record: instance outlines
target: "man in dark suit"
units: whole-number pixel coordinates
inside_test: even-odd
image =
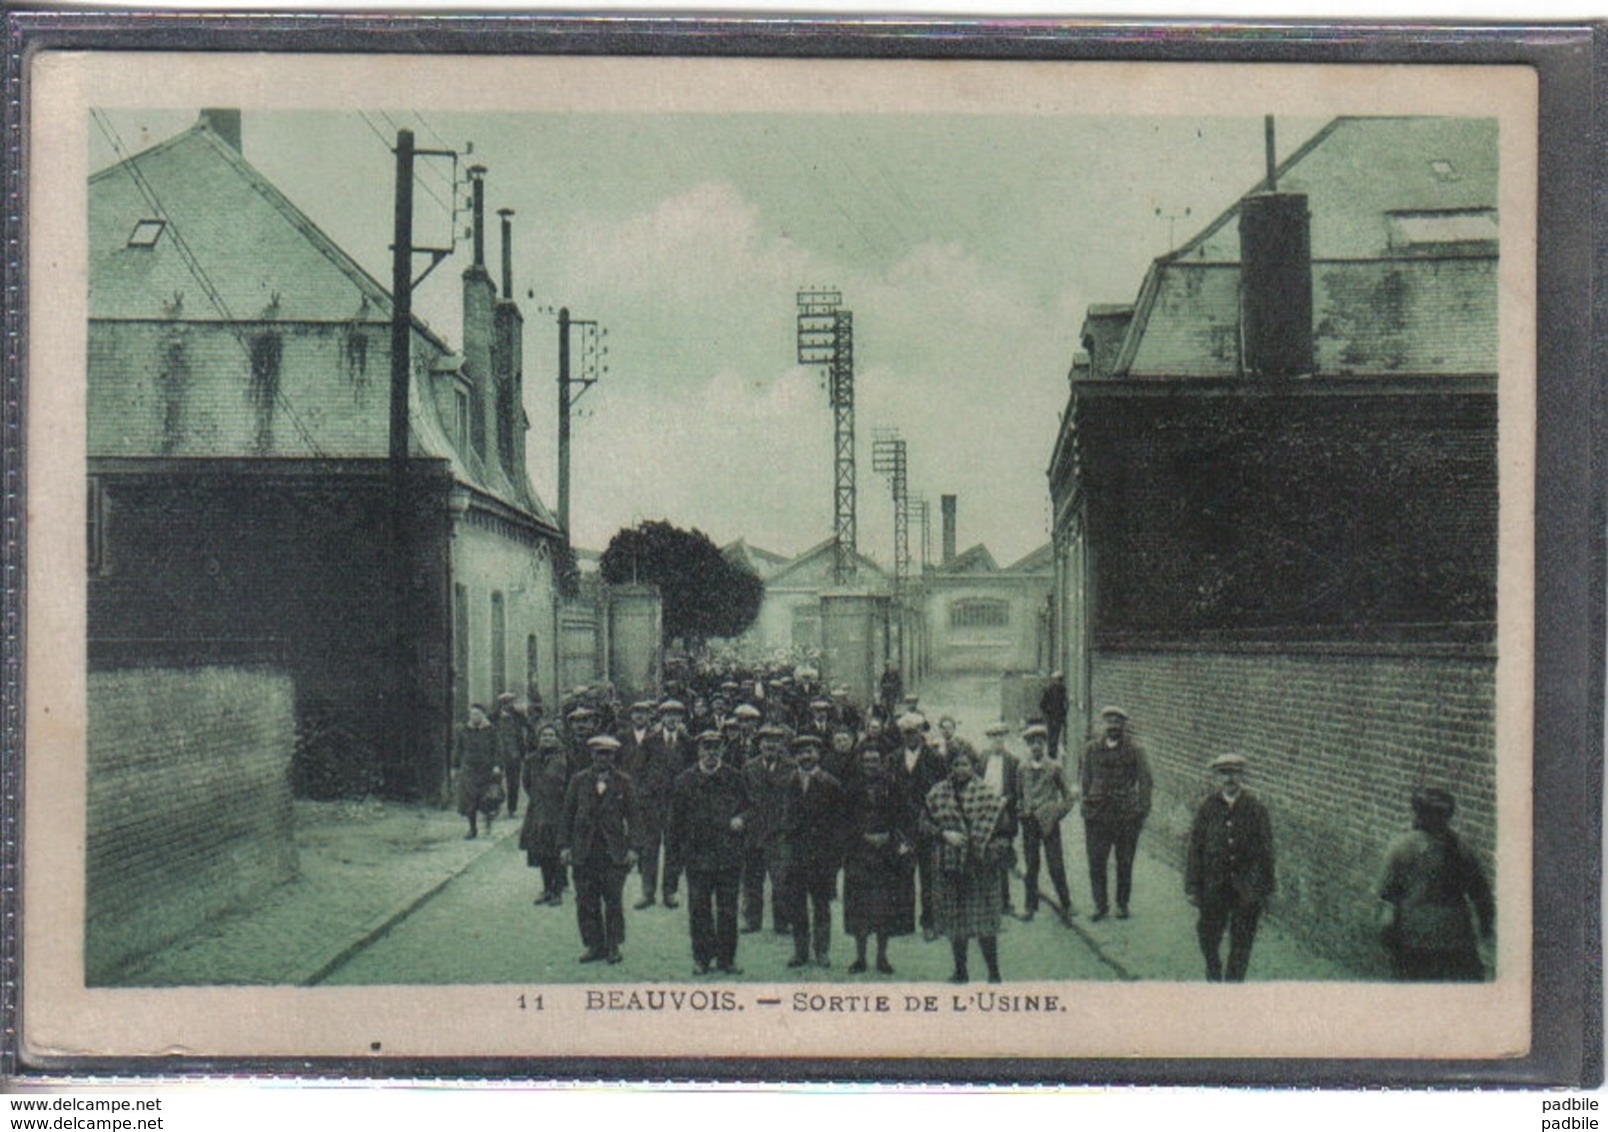
[[[839,781],[820,767],[821,742],[814,735],[801,735],[793,741],[796,769],[786,788],[783,824],[786,860],[785,887],[795,952],[787,965],[794,969],[810,963],[812,947],[815,965],[823,968],[830,967],[831,903],[836,893],[836,875],[842,863],[847,798]]]
[[[947,777],[947,767],[926,741],[927,723],[924,717],[913,711],[899,716],[900,747],[883,761],[888,775],[906,810],[907,828],[916,830],[915,841],[919,887],[919,920],[924,936],[929,942],[937,937],[934,921],[934,887],[936,883],[936,861],[933,834],[924,831],[923,817],[927,797],[933,787]]]
[[[639,819],[636,792],[632,781],[615,766],[619,743],[612,735],[597,735],[587,741],[593,765],[572,777],[565,795],[562,828],[562,862],[572,868],[580,933],[587,951],[579,958],[583,964],[603,960],[613,964],[621,961],[620,947],[624,937],[623,894],[624,879],[636,858],[631,842]]]
[[[747,822],[743,882],[743,933],[759,932],[762,928],[766,876],[770,878],[773,927],[777,934],[787,934],[789,930],[783,890],[784,841],[783,824],[786,790],[796,768],[793,760],[785,752],[786,732],[780,725],[767,724],[757,731],[758,753],[742,767],[751,812]]]
[[[676,778],[670,809],[669,840],[687,873],[690,933],[696,974],[707,974],[712,965],[723,974],[740,974],[735,962],[738,938],[737,903],[743,861],[744,833],[748,804],[744,775],[723,763],[724,741],[719,731],[711,729],[697,737],[698,761]]]
[[[1261,912],[1274,887],[1274,862],[1271,823],[1266,807],[1242,786],[1247,761],[1239,754],[1223,754],[1209,763],[1217,787],[1198,809],[1190,834],[1186,862],[1185,892],[1189,902],[1199,908],[1197,936],[1205,960],[1208,981],[1244,981]],[[1221,941],[1226,928],[1231,942],[1225,971],[1220,954]]]
[[[1151,807],[1153,782],[1146,753],[1128,731],[1128,713],[1113,705],[1101,710],[1102,733],[1084,747],[1079,765],[1079,781],[1092,895],[1095,908],[1092,921],[1104,920],[1108,913],[1108,862],[1115,850],[1117,918],[1129,918],[1137,843]]]
[[[1048,731],[1048,754],[1051,759],[1059,759],[1059,752],[1067,718],[1069,703],[1068,692],[1063,672],[1057,670],[1051,674],[1041,693],[1039,709]]]
[[[642,743],[635,762],[623,764],[636,786],[641,807],[641,820],[636,847],[640,862],[642,893],[634,908],[640,910],[653,906],[657,901],[661,872],[661,849],[663,853],[663,901],[666,908],[678,907],[677,893],[681,868],[673,846],[666,840],[669,801],[676,777],[693,762],[695,753],[694,744],[686,729],[686,708],[679,700],[666,699],[658,707],[659,724]]]

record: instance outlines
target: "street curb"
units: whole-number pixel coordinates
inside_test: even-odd
[[[1098,941],[1074,919],[1067,919],[1064,926],[1078,936],[1091,951],[1097,959],[1113,971],[1121,980],[1134,982],[1143,980],[1144,976],[1134,972],[1125,965],[1107,953]],[[1055,897],[1045,892],[1041,885],[1039,892],[1040,901],[1061,912],[1066,912]],[[1015,874],[1026,879],[1018,869]]]
[[[307,987],[319,985],[349,960],[387,933],[395,925],[421,907],[490,852],[514,835],[511,830],[517,823],[510,822],[503,832],[490,835],[477,850],[466,857],[462,863],[447,870],[425,888],[406,898],[376,918],[354,938],[339,947],[325,959],[305,969],[306,973],[292,977],[292,985]]]

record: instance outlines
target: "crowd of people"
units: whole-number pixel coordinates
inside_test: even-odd
[[[560,906],[572,889],[585,963],[623,962],[628,878],[634,869],[641,885],[632,910],[686,905],[694,973],[736,975],[739,937],[766,928],[792,939],[788,968],[831,967],[835,902],[855,953],[847,972],[895,974],[889,941],[908,936],[949,940],[956,984],[970,980],[973,940],[991,983],[1002,979],[997,939],[1006,915],[1031,922],[1041,910],[1040,869],[1047,869],[1055,916],[1069,928],[1075,913],[1065,869],[1061,825],[1076,805],[1081,808],[1094,920],[1131,917],[1135,853],[1151,806],[1152,771],[1121,707],[1107,707],[1070,770],[1060,755],[1067,699],[1058,672],[1047,682],[1039,715],[1018,728],[992,722],[980,747],[961,735],[952,716],[930,721],[889,664],[873,703],[862,709],[842,686],[825,686],[809,664],[752,668],[686,664],[674,667],[662,698],[621,704],[610,686],[577,689],[562,701],[557,719],[506,694],[488,711],[472,706],[458,743],[457,800],[471,839],[525,802],[518,844],[542,880],[537,906]],[[1383,940],[1401,979],[1483,978],[1476,944],[1490,936],[1495,916],[1482,870],[1448,825],[1455,802],[1442,790],[1414,796],[1415,831],[1392,849],[1379,894],[1388,912]],[[1185,895],[1198,910],[1197,935],[1210,981],[1245,979],[1260,916],[1275,887],[1272,824],[1265,805],[1244,787],[1246,759],[1231,752],[1211,761],[1214,788],[1198,807],[1186,849]],[[1023,886],[1019,907],[1011,887],[1020,845]],[[1025,753],[1010,749],[1014,732]]]

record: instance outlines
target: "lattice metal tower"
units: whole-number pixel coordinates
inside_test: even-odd
[[[925,572],[931,560],[931,534],[930,511],[928,500],[923,498],[910,501],[909,506],[910,521],[919,526],[921,534],[919,565],[921,573]]]
[[[873,444],[873,470],[888,477],[891,486],[894,516],[894,594],[896,602],[902,597],[910,572],[910,556],[909,537],[910,515],[907,475],[907,445],[895,429],[878,429]]]
[[[829,401],[834,413],[834,582],[841,585],[855,580],[857,570],[856,485],[853,372],[853,313],[843,309],[841,291],[805,290],[797,293],[797,358],[800,365],[826,365]]]

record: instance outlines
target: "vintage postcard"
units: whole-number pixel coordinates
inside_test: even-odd
[[[1517,1058],[1528,1051],[1530,1021],[1537,84],[1527,67],[713,58],[219,55],[42,50],[31,59],[23,1057],[850,1058]]]

